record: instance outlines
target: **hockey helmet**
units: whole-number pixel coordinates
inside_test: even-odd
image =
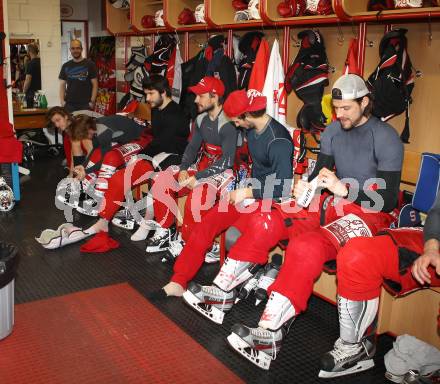
[[[159,9],[161,10],[156,11],[154,21],[155,19],[155,23],[156,27],[163,27],[165,26],[163,18],[163,9]]]
[[[285,0],[278,4],[277,9],[278,12],[281,17],[294,17],[303,15],[304,12],[306,8],[306,0]]]
[[[248,6],[249,14],[251,19],[261,19],[261,17],[259,11],[259,0],[250,0]]]
[[[121,9],[129,9],[130,5],[130,0],[109,0],[111,4],[114,8]]]
[[[403,8],[419,8],[423,6],[423,0],[394,0],[394,5],[396,9]]]
[[[249,1],[241,0],[233,0],[232,3],[232,7],[237,11],[247,10],[248,9],[248,5]]]
[[[250,20],[250,14],[248,9],[244,9],[246,10],[241,10],[236,12],[234,17],[234,21],[236,22],[241,21],[245,21]]]
[[[155,18],[151,15],[144,15],[141,20],[141,24],[143,28],[153,28],[156,26],[155,22]]]
[[[205,18],[205,8],[204,3],[197,5],[197,7],[195,9],[194,15],[196,23],[206,23]]]
[[[12,189],[9,187],[3,177],[0,177],[0,211],[5,212],[11,211],[15,204],[15,201]]]
[[[178,17],[178,24],[183,25],[195,24],[196,22],[194,14],[194,12],[188,8],[184,8]]]

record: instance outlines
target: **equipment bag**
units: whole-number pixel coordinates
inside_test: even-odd
[[[391,31],[385,34],[382,39],[379,48],[380,63],[368,78],[367,84],[374,98],[373,114],[385,121],[404,112],[406,113],[405,127],[400,137],[404,143],[409,143],[409,106],[412,102],[411,95],[414,85],[414,71],[407,50],[407,40],[406,35],[407,29],[402,28]]]

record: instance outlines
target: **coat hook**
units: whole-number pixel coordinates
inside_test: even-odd
[[[293,30],[292,28],[290,35],[290,37],[293,42],[293,46],[299,48],[301,46],[301,42],[295,38],[295,33],[294,35]]]
[[[432,32],[431,17],[431,13],[429,13],[428,16],[428,46],[432,46],[431,45],[433,38]]]
[[[337,26],[338,32],[337,41],[338,45],[342,46],[345,40],[343,32],[340,24],[338,22]]]

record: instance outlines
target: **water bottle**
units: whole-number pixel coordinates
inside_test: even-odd
[[[45,109],[47,108],[48,104],[47,99],[44,93],[41,93],[40,98],[40,108]]]

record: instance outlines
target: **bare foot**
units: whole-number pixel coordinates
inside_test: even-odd
[[[181,297],[185,291],[183,287],[179,284],[171,281],[166,285],[163,288],[163,289],[167,295],[168,296],[172,296]]]

